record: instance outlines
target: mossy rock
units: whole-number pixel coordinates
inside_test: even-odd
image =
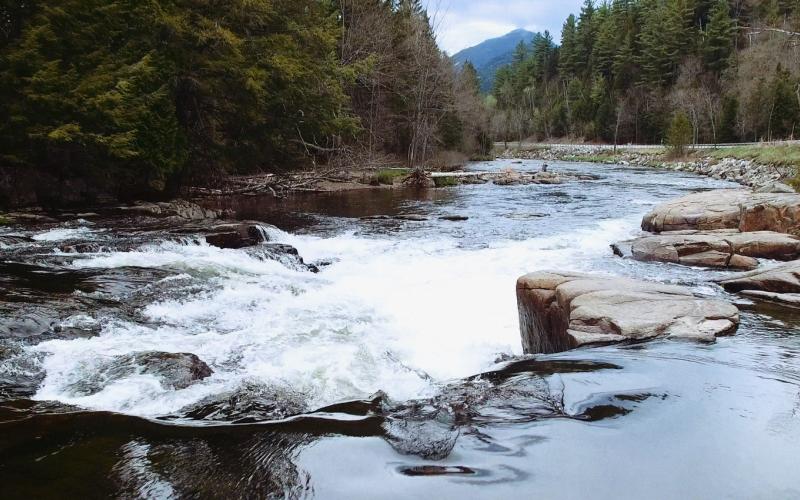
[[[458,179],[454,176],[445,176],[441,177],[433,177],[433,182],[434,180],[435,187],[439,188],[444,187],[450,187],[455,186],[459,184]]]
[[[405,177],[410,174],[410,169],[400,168],[396,168],[394,169],[386,169],[380,170],[376,172],[375,177],[379,184],[389,185],[393,185],[396,179]]]

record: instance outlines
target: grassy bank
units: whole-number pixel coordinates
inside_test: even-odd
[[[752,161],[759,164],[786,167],[791,167],[800,168],[800,146],[794,145],[768,145],[763,146],[741,146],[725,148],[699,150],[695,152],[695,155],[701,157],[709,157],[719,160],[726,158],[732,158]]]

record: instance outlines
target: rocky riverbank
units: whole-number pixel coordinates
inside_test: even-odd
[[[800,195],[780,192],[755,192],[745,189],[728,189],[691,194],[657,206],[642,218],[642,229],[652,234],[611,245],[615,255],[643,262],[658,262],[697,267],[752,271],[727,277],[717,281],[727,291],[793,308],[800,307],[800,202]],[[739,321],[737,308],[729,302],[696,297],[689,289],[643,281],[561,272],[539,272],[520,277],[517,284],[520,331],[524,350],[528,353],[549,353],[573,349],[584,345],[646,340],[659,337],[677,337],[708,341],[736,331]],[[764,262],[788,261],[776,267]]]
[[[781,190],[785,192],[795,192],[788,184],[796,175],[796,170],[792,167],[763,164],[750,160],[731,157],[716,158],[699,151],[695,153],[696,157],[674,160],[667,159],[662,149],[658,148],[637,150],[633,149],[619,149],[616,153],[609,146],[585,145],[553,145],[544,147],[516,148],[507,148],[498,155],[501,159],[525,159],[549,161],[573,161],[594,162],[639,167],[657,168],[701,175],[723,180],[728,180],[756,189]]]

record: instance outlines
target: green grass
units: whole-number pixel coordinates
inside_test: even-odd
[[[11,219],[1,214],[0,215],[0,226],[4,225],[8,225],[11,223]]]
[[[458,180],[453,176],[447,176],[443,177],[432,177],[436,188],[445,187],[450,187],[458,185]]]
[[[750,160],[760,164],[789,167],[800,167],[800,146],[794,145],[775,145],[771,146],[739,146],[728,148],[721,148],[713,150],[700,150],[698,154],[709,156],[716,159],[721,160],[725,158],[732,158]]]
[[[377,171],[375,175],[380,184],[392,185],[396,179],[400,178],[405,177],[410,173],[410,170],[405,168],[398,168],[394,169],[385,169]]]

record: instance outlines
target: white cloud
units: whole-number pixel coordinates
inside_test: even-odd
[[[524,28],[534,32],[549,30],[555,40],[559,40],[561,28],[566,17],[571,13],[578,14],[583,0],[512,0],[508,1],[496,0],[427,0],[428,10],[435,25],[439,44],[443,49],[452,54],[464,48],[475,45],[486,39],[501,36],[517,28]]]

